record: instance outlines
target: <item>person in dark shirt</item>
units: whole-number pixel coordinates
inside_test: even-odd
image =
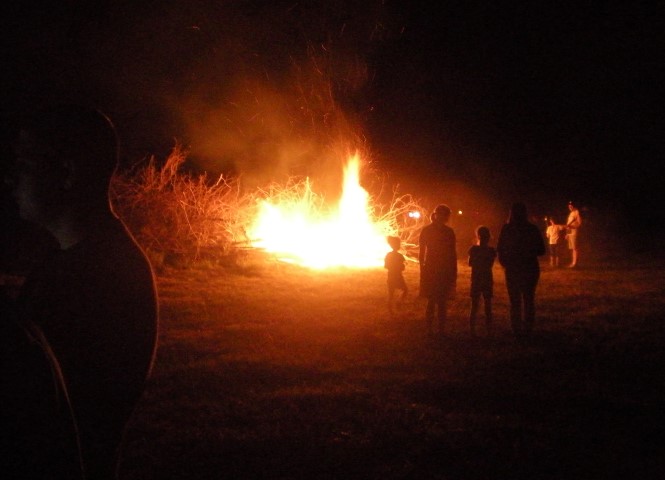
[[[158,305],[152,269],[143,252],[110,206],[108,194],[109,183],[118,161],[118,146],[114,127],[109,119],[96,109],[67,104],[42,111],[23,122],[17,142],[13,192],[21,217],[45,227],[58,241],[60,248],[29,274],[17,300],[19,318],[39,326],[61,369],[77,429],[85,479],[115,479],[124,430],[144,389],[155,355],[158,319]]]
[[[388,236],[387,241],[392,250],[386,254],[384,261],[384,266],[387,271],[388,303],[389,312],[392,316],[394,312],[394,298],[396,289],[402,291],[400,300],[404,300],[408,294],[408,289],[403,274],[405,267],[405,256],[399,252],[401,244],[401,238],[394,236]]]
[[[477,244],[470,247],[468,253],[468,263],[471,268],[471,284],[470,293],[471,299],[470,328],[472,335],[476,336],[476,324],[479,305],[481,297],[483,298],[487,335],[492,337],[492,308],[493,286],[493,277],[492,268],[497,254],[495,249],[489,245],[490,235],[489,227],[481,226],[476,229]]]
[[[498,260],[504,269],[510,304],[510,316],[512,328],[515,335],[520,340],[529,336],[532,332],[535,320],[535,295],[540,273],[539,256],[545,255],[545,246],[542,235],[537,226],[528,221],[526,206],[522,202],[512,204],[508,221],[502,227],[497,245]]]
[[[420,288],[420,296],[427,298],[426,317],[428,335],[434,335],[433,323],[436,314],[439,325],[439,335],[443,334],[445,324],[447,316],[447,303],[455,294],[457,274],[456,238],[453,229],[447,225],[452,210],[446,205],[442,204],[436,207],[432,216],[432,223],[424,227],[419,238]]]

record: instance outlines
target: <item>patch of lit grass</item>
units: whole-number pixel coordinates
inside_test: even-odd
[[[660,407],[665,400],[663,307],[665,303],[663,270],[656,267],[587,268],[576,270],[543,270],[538,292],[538,321],[534,338],[526,344],[516,343],[510,331],[505,286],[499,266],[495,270],[495,339],[472,338],[467,330],[469,269],[460,263],[457,298],[452,302],[444,341],[430,341],[424,334],[424,300],[417,298],[417,266],[410,265],[405,274],[413,295],[391,319],[386,306],[385,273],[382,269],[315,272],[279,262],[256,260],[249,274],[236,266],[165,271],[158,279],[162,315],[159,351],[153,377],[128,432],[122,467],[123,478],[383,478],[616,478],[617,471],[652,479],[663,467],[665,416]]]

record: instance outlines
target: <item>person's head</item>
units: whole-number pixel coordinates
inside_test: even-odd
[[[23,218],[45,225],[64,210],[73,211],[92,211],[109,208],[108,197],[108,185],[118,162],[118,144],[114,126],[108,118],[96,109],[74,105],[63,105],[42,110],[25,118],[21,123],[15,145],[16,162],[13,183],[13,193]]]
[[[450,218],[451,213],[451,209],[447,205],[443,204],[439,204],[434,210],[434,217],[433,221],[444,224],[448,222]]]
[[[527,223],[528,221],[526,205],[521,202],[515,202],[511,207],[509,215],[508,223]]]
[[[490,238],[490,231],[488,227],[481,225],[476,230],[476,236],[480,245],[485,245],[489,242]]]
[[[401,245],[401,240],[399,237],[395,236],[387,236],[387,242],[393,251],[398,251]]]
[[[548,216],[548,224],[551,225],[556,225],[556,221],[555,221],[554,217],[550,216],[549,218]]]
[[[568,203],[568,207],[569,211],[572,211],[576,209],[575,205],[573,201],[569,201]]]

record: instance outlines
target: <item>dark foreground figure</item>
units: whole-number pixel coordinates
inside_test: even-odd
[[[497,245],[498,260],[505,270],[505,276],[510,304],[510,316],[512,328],[516,338],[521,339],[530,335],[534,327],[536,309],[535,302],[536,289],[540,275],[540,269],[538,257],[545,254],[545,246],[542,236],[538,227],[528,221],[526,206],[522,203],[514,203],[511,208],[508,221],[502,227]]]
[[[153,275],[148,261],[125,227],[111,210],[108,198],[109,181],[117,165],[118,150],[114,127],[104,115],[94,109],[67,106],[44,111],[22,123],[16,147],[16,168],[12,179],[14,195],[22,217],[45,227],[58,241],[61,248],[29,274],[18,298],[16,311],[19,326],[37,325],[51,351],[50,365],[57,364],[62,378],[61,400],[66,398],[69,408],[57,408],[52,420],[55,427],[44,425],[45,430],[57,430],[59,435],[66,435],[68,420],[63,418],[69,410],[74,427],[84,478],[95,479],[115,479],[124,429],[143,391],[153,361],[156,344],[158,310]],[[30,398],[25,403],[13,405],[23,417],[44,416],[43,399]],[[72,441],[62,441],[63,458],[70,458]],[[36,426],[26,424],[26,428],[33,436]]]
[[[439,334],[443,335],[445,325],[447,318],[448,301],[454,297],[456,288],[457,272],[456,237],[454,231],[447,224],[450,218],[451,210],[447,205],[441,204],[436,207],[431,217],[432,223],[424,227],[419,238],[420,288],[420,296],[427,298],[426,315],[427,330],[429,335],[434,334],[433,324],[436,315],[439,325]]]

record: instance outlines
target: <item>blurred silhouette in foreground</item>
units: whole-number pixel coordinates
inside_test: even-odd
[[[0,438],[0,467],[4,478],[37,479],[82,479],[83,475],[77,431],[69,397],[58,361],[39,327],[28,321],[18,322],[9,296],[3,296],[0,325]]]
[[[61,248],[33,270],[28,276],[16,303],[21,324],[35,324],[43,333],[59,366],[77,430],[85,479],[115,479],[121,442],[126,425],[144,389],[156,349],[158,310],[153,274],[146,257],[111,208],[108,196],[109,183],[118,161],[118,146],[114,127],[108,118],[97,110],[76,106],[61,106],[36,113],[22,122],[15,148],[16,163],[12,181],[13,191],[21,217],[44,227],[57,239]]]
[[[447,205],[441,204],[436,207],[432,216],[432,223],[424,227],[419,237],[420,289],[420,296],[427,298],[426,317],[428,335],[434,335],[433,323],[436,315],[439,325],[439,334],[443,335],[447,314],[448,301],[454,297],[456,287],[457,271],[456,239],[454,231],[447,224],[450,218],[451,210]]]
[[[538,227],[528,221],[526,206],[522,203],[514,203],[511,208],[508,221],[501,230],[497,246],[498,260],[504,268],[506,282],[510,304],[510,316],[512,328],[515,335],[520,340],[529,336],[532,332],[535,320],[535,293],[540,274],[540,269],[538,257],[545,254],[545,247],[542,235]]]

